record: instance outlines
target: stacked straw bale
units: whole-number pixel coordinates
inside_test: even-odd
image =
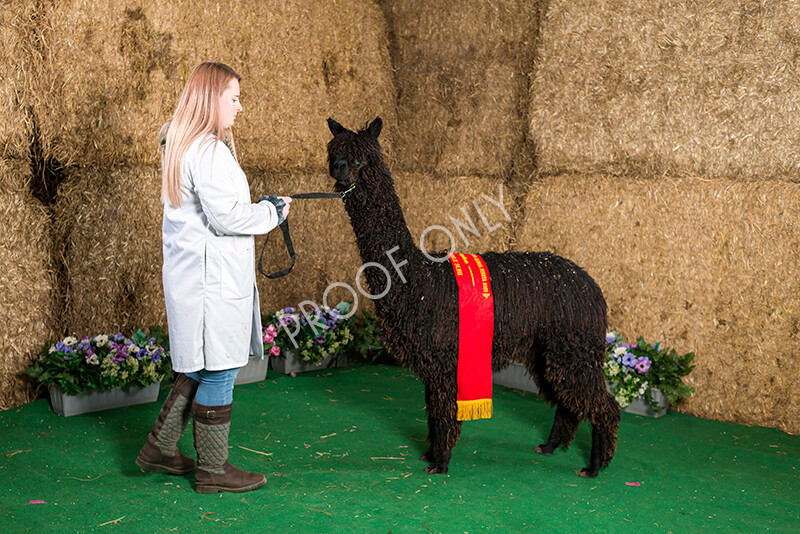
[[[295,305],[304,299],[322,304],[324,290],[336,282],[347,284],[358,292],[356,273],[362,264],[350,222],[341,201],[333,200],[297,200],[293,202],[289,218],[297,259],[296,267],[289,276],[271,281],[258,274],[262,312]],[[501,210],[483,198],[482,193],[498,202],[500,180],[471,177],[442,179],[423,173],[395,173],[396,186],[412,237],[418,245],[424,229],[431,225],[443,226],[453,235],[459,252],[475,252],[493,249],[506,251],[510,238],[510,227]],[[333,180],[326,173],[278,172],[249,168],[247,172],[254,198],[272,192],[282,195],[314,191],[332,191]],[[271,235],[264,257],[264,271],[269,273],[290,265],[280,231],[275,231]],[[426,249],[432,254],[450,248],[450,239],[444,231],[434,231],[426,234]],[[462,209],[466,210],[481,236],[464,231],[469,243],[464,243],[451,217],[470,225]],[[352,294],[345,289],[334,288],[327,299],[329,306],[343,300],[352,300]],[[474,199],[492,228],[501,223],[501,227],[489,233],[472,203]],[[359,292],[359,310],[371,309],[371,303]],[[260,253],[264,238],[256,236],[256,252]]]
[[[3,230],[0,234],[0,409],[6,409],[35,399],[33,383],[25,377],[25,369],[30,367],[46,341],[54,336],[55,282],[50,251],[49,214],[31,195],[24,184],[29,181],[29,168],[27,164],[0,159],[0,218]]]
[[[695,178],[647,180],[595,175],[563,175],[547,178],[533,186],[527,202],[528,213],[518,235],[522,247],[537,250],[549,249],[574,260],[599,281],[609,305],[609,326],[619,328],[628,339],[642,334],[649,341],[662,340],[680,352],[696,351],[696,368],[686,379],[697,390],[679,409],[702,417],[775,427],[800,434],[800,387],[796,378],[800,372],[796,349],[800,336],[800,256],[800,185],[783,182],[708,181]]]
[[[63,258],[68,276],[65,289],[66,301],[63,329],[68,334],[78,336],[122,332],[130,336],[135,326],[143,328],[153,325],[167,326],[161,274],[162,259],[161,230],[163,210],[160,200],[161,174],[156,166],[132,166],[109,168],[81,167],[73,169],[59,189],[59,198],[55,207],[59,253]]]
[[[438,177],[431,174],[410,172],[401,172],[394,175],[396,187],[409,229],[416,244],[435,257],[441,256],[440,251],[449,251],[454,241],[454,253],[478,253],[488,251],[509,251],[512,233],[511,223],[500,208],[484,197],[488,197],[496,202],[500,201],[502,180],[497,178],[470,176]],[[503,186],[502,192],[504,209],[511,216],[511,199],[507,188]],[[447,231],[437,229],[426,231],[431,226],[444,227]],[[477,230],[479,236],[464,226]],[[423,234],[426,239],[421,243]]]
[[[396,155],[401,169],[451,175],[489,174],[507,174],[522,153],[527,122],[525,116],[528,100],[528,73],[531,67],[541,2],[537,0],[462,2],[427,2],[423,0],[380,0],[392,35],[392,58],[398,95],[398,128]]]
[[[530,134],[537,149],[540,172],[631,172],[727,178],[797,178],[800,164],[797,148],[800,138],[800,80],[797,75],[800,52],[800,5],[797,1],[731,0],[704,2],[605,0],[553,0],[542,22],[539,59],[531,89]]]
[[[47,17],[48,72],[39,80],[38,100],[33,107],[40,122],[45,155],[64,164],[135,165],[159,163],[154,136],[163,122],[171,115],[190,70],[203,60],[223,61],[243,75],[242,100],[245,111],[237,121],[237,148],[244,164],[266,167],[296,167],[319,168],[325,167],[326,117],[333,115],[342,123],[363,124],[378,114],[394,123],[394,90],[381,10],[368,0],[273,0],[245,3],[234,0],[208,2],[157,0],[137,6],[110,0],[77,0],[49,3]]]
[[[0,5],[0,158],[25,158],[28,154],[28,138],[30,127],[30,116],[26,109],[30,104],[30,80],[41,67],[41,55],[37,48],[37,39],[36,24],[38,11],[36,0],[1,0]]]

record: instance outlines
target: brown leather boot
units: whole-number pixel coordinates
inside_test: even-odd
[[[188,423],[191,416],[191,404],[199,384],[184,374],[178,372],[175,376],[175,381],[144,447],[140,451],[136,459],[136,464],[144,470],[153,471],[165,471],[170,474],[183,475],[194,469],[194,461],[180,452],[176,445]]]
[[[220,406],[206,406],[193,402],[192,406],[194,442],[197,453],[197,467],[195,473],[196,485],[196,491],[203,494],[223,492],[246,492],[260,487],[266,483],[266,478],[262,473],[249,472],[236,468],[228,462],[228,439],[230,427],[232,404]]]

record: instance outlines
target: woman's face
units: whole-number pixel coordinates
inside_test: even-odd
[[[223,129],[228,129],[233,125],[237,114],[243,109],[239,101],[240,91],[239,82],[234,77],[230,82],[226,88],[222,93],[220,97],[219,104],[221,119]]]

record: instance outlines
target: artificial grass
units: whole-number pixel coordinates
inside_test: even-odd
[[[800,438],[772,429],[709,421],[673,412],[657,420],[623,413],[616,458],[596,479],[582,479],[574,472],[587,463],[590,444],[589,426],[582,424],[571,447],[547,457],[532,453],[533,446],[546,440],[554,412],[533,394],[495,386],[493,419],[465,423],[447,475],[427,475],[419,458],[427,446],[423,387],[414,374],[392,366],[354,366],[292,377],[271,373],[264,382],[236,387],[229,459],[240,468],[265,472],[268,482],[262,489],[242,494],[199,495],[193,490],[193,478],[141,472],[133,461],[151,428],[168,390],[162,388],[160,402],[65,418],[53,414],[46,399],[0,413],[0,531],[5,532],[220,532],[448,532],[800,532],[800,472]],[[190,428],[178,444],[185,453],[193,453]]]

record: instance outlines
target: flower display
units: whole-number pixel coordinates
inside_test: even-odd
[[[694,353],[678,356],[676,351],[661,347],[661,343],[647,344],[641,336],[636,343],[627,344],[615,329],[606,334],[606,357],[604,368],[606,378],[612,385],[615,398],[623,409],[638,397],[643,397],[654,411],[659,411],[658,403],[653,400],[651,389],[656,388],[662,391],[671,405],[675,405],[679,399],[688,396],[695,390],[683,383],[682,377],[688,374],[694,367],[691,363]]]
[[[159,327],[149,329],[150,335],[139,329],[130,339],[120,333],[109,335],[86,336],[80,339],[70,336],[56,342],[48,341],[33,366],[25,371],[46,388],[56,382],[66,394],[79,394],[85,389],[95,389],[106,390],[133,384],[144,386],[160,381],[172,373],[169,357],[167,337]]]
[[[265,354],[284,358],[287,351],[294,352],[300,361],[317,364],[332,354],[341,353],[349,349],[354,340],[352,318],[345,318],[350,308],[350,303],[339,303],[335,308],[321,307],[314,307],[310,309],[301,309],[289,307],[269,313],[263,320],[262,338]]]

